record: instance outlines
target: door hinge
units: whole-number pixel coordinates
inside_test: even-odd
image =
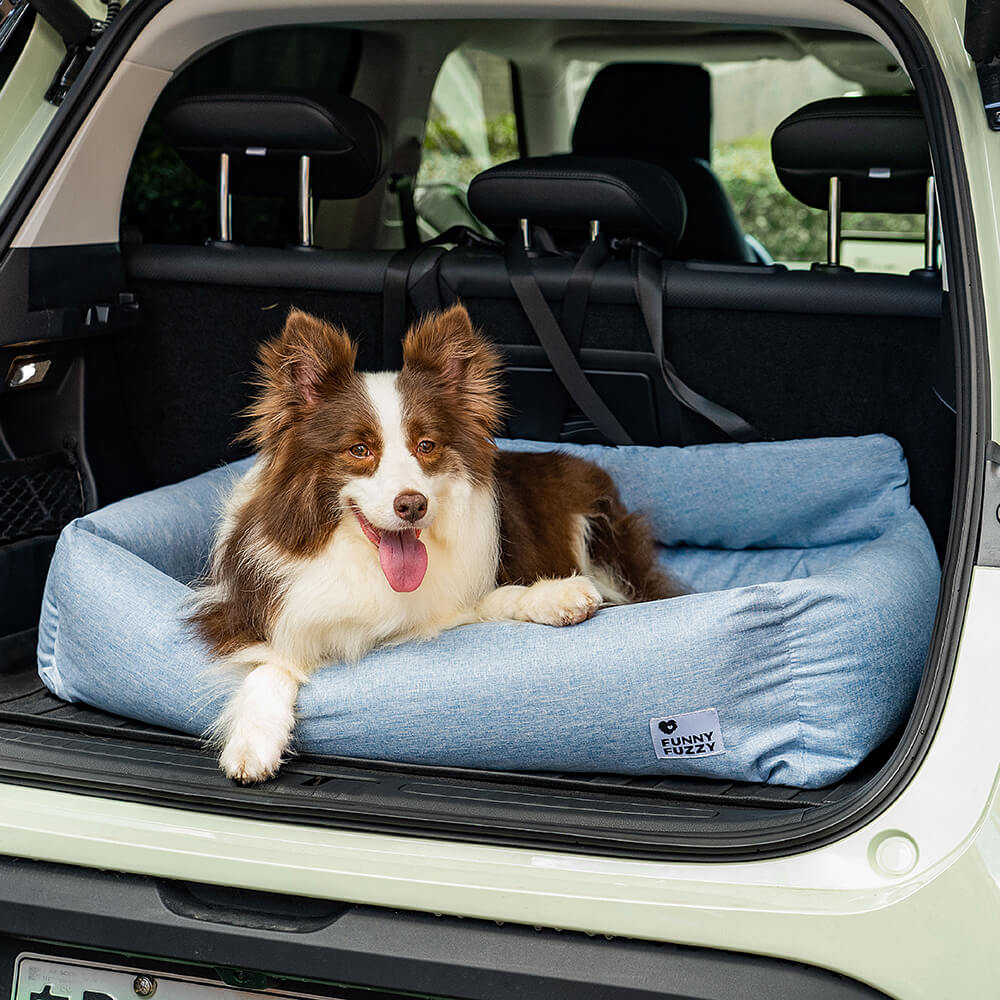
[[[1000,5],[994,0],[967,0],[963,38],[965,48],[975,63],[984,109],[989,127],[995,131],[1000,131]]]
[[[92,19],[72,0],[27,0],[28,5],[35,9],[40,16],[57,31],[66,46],[66,53],[45,95],[46,101],[58,106],[63,101],[101,36],[120,11],[120,0],[102,0],[108,8],[108,16],[103,20]]]

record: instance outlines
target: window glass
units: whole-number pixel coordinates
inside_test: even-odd
[[[463,224],[482,229],[468,211],[465,193],[472,178],[492,165],[516,158],[519,154],[511,69],[506,60],[485,52],[463,48],[453,52],[445,59],[434,86],[426,127],[421,164],[416,183],[416,205],[422,235],[433,235],[455,224]]]
[[[569,121],[575,122],[587,91],[594,77],[603,65],[598,61],[571,60],[567,66],[565,91],[569,110]]]
[[[184,97],[211,91],[252,92],[266,91],[349,92],[357,68],[360,40],[355,32],[338,28],[305,26],[258,31],[229,40],[193,62],[166,87],[150,116],[137,147],[125,187],[122,209],[122,226],[137,226],[145,242],[197,244],[217,234],[216,189],[189,170],[162,135],[161,120],[167,110]],[[297,210],[294,190],[285,197],[264,198],[233,195],[233,237],[241,244],[279,246],[294,242],[297,237]]]
[[[813,100],[859,93],[858,84],[835,74],[812,55],[795,60],[766,59],[750,61],[705,64],[712,78],[713,136],[713,168],[727,192],[745,232],[756,239],[773,258],[792,267],[805,267],[826,257],[827,213],[801,204],[779,183],[770,155],[770,138],[776,126],[794,111]],[[924,216],[845,212],[842,216],[842,262],[859,270],[905,272],[923,265]],[[571,121],[575,120],[584,95],[602,63],[574,60],[567,66],[566,89]]]
[[[707,65],[712,77],[713,129],[713,167],[730,197],[745,232],[756,238],[775,259],[795,267],[826,259],[827,213],[799,203],[779,182],[771,159],[770,138],[776,126],[795,110],[817,99],[858,94],[857,84],[836,75],[812,56],[795,61],[763,60],[752,62]],[[923,216],[845,212],[842,217],[842,262],[857,269],[906,272],[923,264]]]

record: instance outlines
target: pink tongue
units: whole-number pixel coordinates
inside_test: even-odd
[[[399,532],[383,532],[379,546],[379,559],[382,570],[390,586],[397,592],[412,592],[420,586],[426,572],[428,560],[427,552],[424,544],[417,539],[414,530]]]

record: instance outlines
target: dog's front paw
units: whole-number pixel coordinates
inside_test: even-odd
[[[222,747],[219,759],[220,767],[227,776],[242,785],[256,784],[274,776],[290,743],[295,722],[294,707],[298,689],[298,679],[279,662],[264,662],[252,669],[232,696],[219,719],[208,734],[215,745]]]
[[[226,776],[241,785],[252,785],[268,780],[276,774],[280,766],[286,745],[272,735],[250,731],[233,733],[221,751],[219,759],[220,766]]]
[[[539,581],[528,588],[521,599],[521,609],[524,613],[525,620],[541,624],[560,626],[577,624],[593,616],[602,603],[602,597],[591,580],[583,575],[561,579]]]

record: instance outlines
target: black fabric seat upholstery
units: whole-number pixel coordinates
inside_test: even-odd
[[[572,153],[584,156],[620,156],[654,163],[666,169],[680,184],[688,206],[688,223],[676,255],[682,259],[737,262],[756,261],[721,182],[711,169],[711,97],[709,73],[701,66],[658,63],[619,63],[605,66],[594,78],[583,101],[572,135]]]
[[[841,208],[846,211],[919,214],[925,211],[927,178],[933,174],[925,122],[915,96],[833,98],[812,102],[790,115],[776,128],[772,138],[772,155],[779,180],[794,197],[813,208],[827,208],[830,177],[839,177],[841,184]]]
[[[931,390],[938,373],[942,304],[941,285],[929,278],[871,274],[827,274],[758,266],[663,262],[665,349],[685,381],[699,392],[739,413],[772,439],[886,432],[901,441],[910,465],[913,498],[943,552],[950,510],[955,419]],[[175,248],[145,246],[133,249],[127,260],[130,287],[143,310],[144,330],[124,336],[121,351],[127,397],[138,428],[150,486],[170,482],[243,454],[229,444],[243,425],[237,412],[248,403],[257,344],[278,333],[289,306],[296,305],[345,326],[360,344],[360,363],[369,370],[382,367],[382,283],[391,254],[319,250],[309,254],[259,248]],[[689,444],[722,439],[715,429],[693,414],[680,413],[662,384],[626,261],[608,261],[593,279],[579,357],[592,382],[639,444]],[[506,357],[510,435],[537,437],[538,407],[560,387],[513,292],[502,254],[484,247],[446,252],[437,269],[414,280],[433,281],[441,305],[459,300]],[[540,257],[533,265],[542,292],[558,314],[574,264],[572,257]],[[580,417],[569,414],[561,440],[596,440]]]
[[[521,218],[547,229],[561,247],[584,245],[588,236],[587,222],[596,221],[608,237],[630,237],[645,240],[665,254],[671,254],[682,240],[687,214],[684,196],[675,179],[666,171],[648,162],[611,157],[589,157],[559,155],[509,161],[486,170],[473,179],[468,194],[470,207],[476,216],[500,235],[512,234]]]

